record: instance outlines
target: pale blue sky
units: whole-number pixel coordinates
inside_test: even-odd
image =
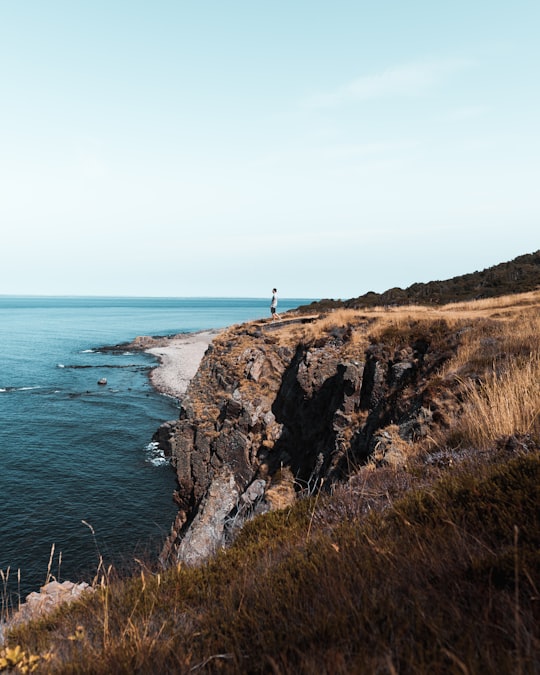
[[[274,285],[283,297],[346,297],[474,271],[540,248],[540,39],[540,2],[471,0],[442,3],[415,0],[226,2],[167,0],[0,0],[0,294],[190,295],[267,296]]]

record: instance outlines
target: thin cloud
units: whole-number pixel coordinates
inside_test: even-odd
[[[322,163],[343,160],[364,160],[369,161],[378,160],[385,160],[402,157],[404,153],[409,153],[418,149],[421,144],[418,139],[409,139],[385,141],[375,141],[363,143],[332,143],[324,145],[307,146],[303,145],[275,148],[268,152],[259,156],[252,164],[253,168],[268,167],[280,167],[284,170],[288,167],[300,165],[316,166]]]
[[[429,63],[417,63],[407,64],[386,69],[381,72],[360,77],[329,92],[312,97],[309,102],[310,107],[335,107],[351,101],[366,101],[384,98],[416,95],[438,83],[448,76],[471,66],[471,61],[455,59]]]
[[[487,106],[479,105],[473,106],[466,106],[452,110],[448,113],[447,118],[452,121],[465,121],[477,118],[482,117],[488,113],[489,109]]]

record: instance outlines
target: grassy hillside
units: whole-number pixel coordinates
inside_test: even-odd
[[[539,597],[540,573],[540,290],[519,295],[442,306],[333,311],[312,325],[285,327],[282,339],[316,345],[345,334],[352,359],[374,343],[395,354],[415,336],[429,334],[432,340],[453,348],[431,373],[430,392],[438,407],[437,428],[406,445],[407,462],[396,465],[375,459],[352,465],[348,477],[329,492],[299,486],[299,497],[291,506],[262,515],[245,525],[231,546],[200,567],[175,566],[164,571],[139,562],[134,575],[119,579],[113,570],[99,567],[93,594],[41,621],[14,629],[8,637],[9,657],[28,667],[32,656],[38,672],[71,673],[462,673],[540,673]]]
[[[397,286],[382,293],[369,292],[361,296],[344,301],[328,299],[313,303],[303,308],[304,311],[320,311],[342,307],[347,308],[359,308],[380,306],[412,304],[443,304],[454,302],[488,298],[531,291],[540,287],[540,250],[533,253],[520,256],[511,261],[502,263],[483,270],[451,278],[447,280],[424,283],[416,283],[403,290]]]

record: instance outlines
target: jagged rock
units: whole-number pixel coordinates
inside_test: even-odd
[[[172,454],[172,449],[175,442],[175,434],[177,430],[177,420],[173,420],[162,423],[152,437],[152,442],[157,442],[159,447],[163,452],[166,457],[170,457]]]
[[[246,359],[245,376],[249,379],[258,382],[261,376],[262,371],[265,359],[265,355],[263,351],[250,349],[245,351],[242,357]]]
[[[239,496],[239,491],[236,484],[235,475],[229,470],[224,470],[212,480],[199,507],[198,511],[189,528],[179,542],[176,555],[178,560],[190,565],[199,563],[215,552],[223,545],[226,520],[237,504]]]
[[[407,451],[410,446],[400,436],[398,426],[392,425],[375,434],[371,441],[372,450],[371,455],[372,460],[379,466],[389,466],[398,467],[404,465],[407,459],[408,455]]]
[[[391,384],[395,386],[403,380],[407,373],[411,371],[414,367],[413,363],[405,361],[406,362],[402,362],[396,363],[391,366]]]
[[[351,468],[371,460],[380,465],[398,466],[407,461],[411,443],[429,433],[437,406],[436,398],[427,392],[427,380],[452,354],[457,341],[451,334],[441,348],[433,351],[429,337],[417,334],[409,342],[391,348],[380,341],[353,353],[350,346],[354,344],[352,329],[331,331],[308,344],[281,344],[277,329],[272,335],[233,327],[206,353],[182,403],[178,421],[165,424],[159,433],[169,447],[179,482],[175,500],[180,509],[161,556],[162,562],[197,562],[222,545],[242,520],[265,508],[281,508],[295,499],[296,491],[313,491],[347,477]]]
[[[224,417],[231,419],[232,418],[238,418],[242,410],[242,404],[237,400],[232,398],[227,401],[224,411]]]
[[[408,440],[414,440],[425,437],[429,432],[433,419],[433,415],[432,411],[422,406],[414,416],[403,422],[399,426],[399,434],[401,438]]]
[[[241,496],[241,499],[243,503],[250,506],[254,504],[256,501],[264,496],[266,484],[266,481],[262,479],[257,479],[251,484]]]

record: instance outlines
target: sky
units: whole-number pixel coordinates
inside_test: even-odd
[[[455,0],[451,3],[416,0],[275,0],[271,2],[234,0],[0,0],[0,294],[266,297],[275,285],[282,297],[343,299],[480,270],[540,249],[540,3],[535,0]]]

